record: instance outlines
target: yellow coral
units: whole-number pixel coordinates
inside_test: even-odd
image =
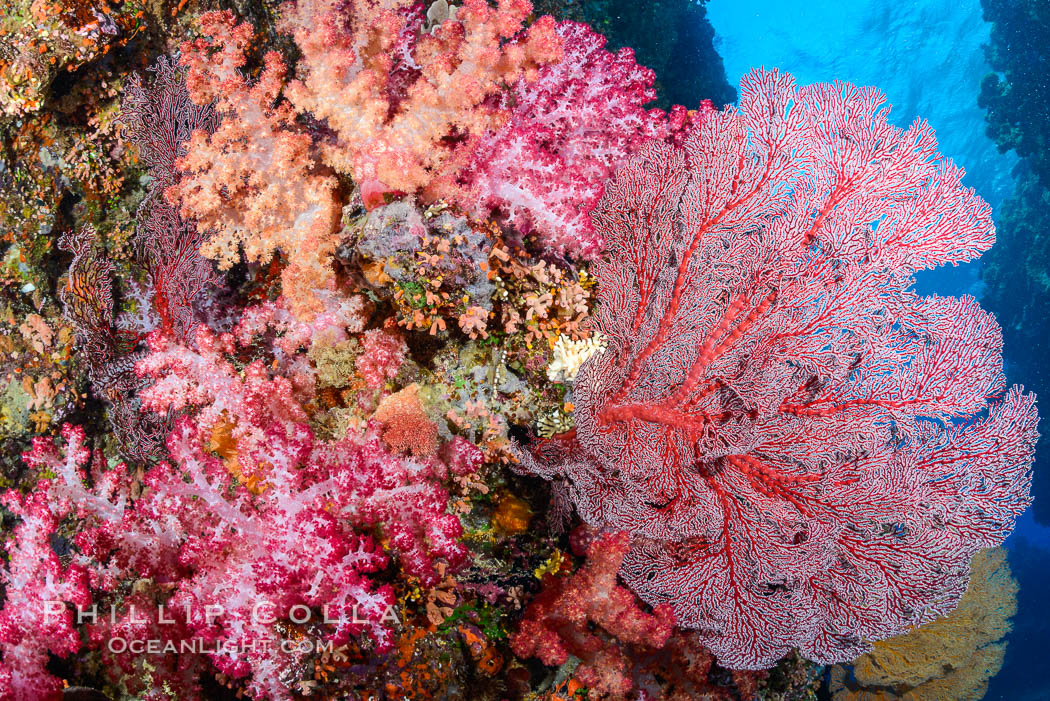
[[[501,532],[508,535],[519,535],[527,530],[533,514],[529,504],[524,500],[509,493],[505,493],[501,497],[492,518],[493,525]]]
[[[987,681],[1000,670],[1005,652],[1005,643],[1000,641],[1011,628],[1010,619],[1016,612],[1017,583],[1011,576],[1004,548],[981,551],[973,559],[970,586],[956,609],[946,616],[902,635],[875,643],[872,651],[853,662],[853,682],[844,668],[833,670],[831,687],[835,701],[857,701],[901,699],[908,701],[976,701],[983,698],[987,689]]]

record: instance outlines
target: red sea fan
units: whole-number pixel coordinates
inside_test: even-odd
[[[163,196],[164,190],[178,182],[180,174],[176,162],[185,155],[185,144],[195,132],[210,134],[216,129],[217,119],[212,105],[196,105],[190,100],[182,70],[164,56],[150,69],[155,75],[152,86],[145,88],[139,75],[132,76],[124,96],[120,118],[126,128],[125,137],[138,147],[139,154],[152,179],[146,197],[138,208],[136,242],[141,257],[148,267],[154,306],[165,330],[185,339],[195,324],[192,304],[202,291],[217,284],[210,265],[198,252],[204,238],[194,222],[183,220],[176,209]]]
[[[95,394],[109,405],[109,419],[125,455],[131,459],[143,461],[158,455],[169,426],[166,416],[144,416],[139,410],[139,402],[135,395],[144,385],[132,369],[137,356],[133,351],[138,340],[135,334],[118,328],[114,323],[112,282],[113,264],[103,253],[97,232],[89,226],[67,232],[59,240],[59,247],[74,254],[67,276],[59,292],[65,317],[73,327]]]
[[[596,327],[609,338],[609,349],[583,365],[575,389],[578,445],[559,468],[582,517],[591,525],[632,533],[635,541],[620,574],[650,604],[671,603],[680,625],[696,629],[724,666],[766,668],[793,647],[822,664],[851,660],[876,641],[952,610],[967,585],[969,559],[979,549],[1000,544],[1027,505],[1037,419],[1032,395],[1004,387],[999,326],[972,298],[919,297],[909,289],[914,270],[973,259],[995,239],[989,207],[959,181],[963,172],[938,154],[932,129],[920,120],[905,132],[889,124],[881,93],[840,83],[797,88],[789,75],[759,70],[744,78],[739,109],[706,113],[680,147],[654,142],[625,164],[597,207],[594,224],[609,246],[595,271],[601,285]]]

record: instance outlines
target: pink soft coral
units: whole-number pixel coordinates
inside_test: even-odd
[[[395,376],[404,361],[407,350],[407,346],[401,337],[392,332],[376,329],[372,329],[364,333],[362,341],[364,351],[357,361],[357,370],[371,389],[380,389],[385,382]]]
[[[293,383],[289,378],[273,374],[261,359],[249,363],[240,374],[224,356],[236,349],[234,337],[229,334],[216,336],[204,327],[199,327],[192,347],[176,343],[168,336],[156,333],[150,337],[150,354],[137,364],[139,374],[152,379],[152,384],[141,393],[144,409],[160,413],[193,411],[197,425],[208,431],[232,421],[239,468],[244,476],[262,479],[274,452],[299,453],[308,433],[307,416],[295,397]]]
[[[86,609],[95,591],[101,598],[129,590],[113,613],[88,618],[88,646],[101,648],[114,681],[142,691],[169,683],[188,699],[199,698],[198,680],[206,660],[258,698],[291,699],[288,679],[303,662],[302,651],[283,645],[282,628],[272,623],[310,616],[318,632],[339,645],[353,636],[382,653],[394,643],[390,624],[398,615],[392,590],[372,580],[390,561],[371,534],[379,534],[404,571],[431,586],[439,581],[439,558],[454,570],[465,564],[468,552],[457,540],[463,531],[456,516],[447,513],[448,495],[438,480],[478,468],[481,452],[461,439],[448,442],[437,456],[418,461],[397,457],[383,446],[374,423],[366,434],[351,433],[339,441],[322,443],[292,418],[274,413],[287,410],[287,396],[274,405],[242,384],[213,357],[218,347],[206,344],[207,352],[186,365],[163,363],[152,367],[191,376],[200,364],[212,363],[211,373],[228,377],[223,391],[241,397],[225,406],[240,406],[269,442],[255,447],[257,458],[266,461],[255,484],[237,478],[228,458],[203,451],[210,442],[207,424],[187,416],[179,420],[167,443],[171,459],[145,473],[140,494],[132,501],[133,482],[123,464],[107,470],[102,459],[94,462],[88,489],[83,468],[90,457],[81,429],[64,428],[65,451],[49,439],[38,439],[26,457],[30,467],[53,474],[25,499],[9,492],[5,502],[23,519],[8,550],[11,560],[4,575],[6,603],[0,614],[0,687],[9,697],[37,701],[62,685],[45,671],[48,653],[62,656],[79,649],[81,641],[66,602]],[[181,656],[166,655],[146,668],[137,654],[107,647],[116,636],[126,641],[156,640],[179,651],[189,641],[191,652]],[[70,556],[74,564],[63,567],[49,545],[62,518],[77,518],[78,530]],[[220,385],[214,384],[191,400],[199,404]]]
[[[22,520],[13,530],[13,539],[4,545],[9,559],[0,576],[4,594],[4,604],[0,616],[0,697],[17,701],[38,701],[61,691],[62,682],[47,671],[49,654],[63,657],[80,650],[80,638],[74,626],[74,613],[68,606],[87,608],[92,600],[84,568],[75,564],[64,566],[51,546],[51,539],[61,521],[73,507],[68,499],[58,500],[53,509],[48,497],[48,482],[42,479],[36,490],[24,497],[12,490],[3,495],[3,504]],[[84,433],[79,430],[65,430],[71,469],[76,470],[88,460],[90,452],[84,444]],[[49,441],[38,439],[24,457],[32,469],[46,469],[53,453]]]
[[[173,461],[155,466],[143,479],[143,494],[132,503],[129,497],[130,484],[122,467],[95,475],[98,488],[92,493],[83,487],[79,467],[87,458],[80,429],[66,429],[67,449],[64,455],[51,441],[42,438],[27,457],[31,465],[57,474],[34,494],[31,513],[19,508],[41,533],[37,540],[46,544],[59,516],[75,504],[80,527],[75,543],[80,585],[68,592],[63,588],[70,575],[61,575],[37,547],[33,563],[27,563],[25,581],[37,583],[41,595],[86,606],[90,598],[82,581],[90,574],[93,588],[111,593],[140,579],[161,583],[153,593],[168,611],[163,615],[137,593],[124,600],[117,613],[91,621],[90,641],[103,648],[113,635],[142,635],[176,643],[191,639],[208,643],[210,661],[223,673],[242,680],[251,693],[270,699],[291,698],[285,679],[298,654],[281,645],[283,639],[272,623],[323,610],[328,636],[338,643],[367,632],[380,651],[393,644],[387,618],[395,600],[388,586],[376,586],[367,575],[385,567],[389,559],[358,526],[375,524],[364,515],[344,519],[332,505],[336,495],[359,476],[344,474],[354,465],[347,450],[344,461],[313,462],[313,469],[301,469],[303,454],[272,449],[264,489],[254,491],[236,480],[222,459],[202,453],[203,429],[189,418],[181,419],[167,444]],[[57,629],[30,599],[12,598],[9,588],[8,606],[20,604],[19,618],[42,632],[59,653],[79,638],[63,610]],[[178,680],[178,688],[192,697],[195,683],[187,684],[186,669],[151,667],[157,686],[167,675]],[[107,647],[115,670],[137,670],[136,662]],[[399,499],[401,514],[414,505],[410,499]],[[18,634],[23,646],[36,639],[24,632]],[[390,475],[387,485],[396,490],[400,478]],[[172,619],[172,625],[160,624],[160,614]],[[309,436],[300,436],[301,448]],[[407,519],[396,527],[409,527]]]
[[[632,50],[625,48],[614,54],[604,50],[606,39],[582,23],[562,22],[556,29],[565,51],[562,59],[542,66],[533,75],[521,77],[501,98],[501,106],[509,115],[505,125],[476,135],[473,145],[476,155],[442,192],[479,218],[499,210],[507,224],[523,234],[534,233],[548,251],[590,258],[601,252],[604,242],[591,223],[590,214],[604,191],[604,184],[616,166],[648,138],[664,138],[683,126],[686,116],[683,108],[676,108],[670,116],[643,106],[656,98],[653,72],[636,64]]]
[[[450,467],[433,455],[439,446],[434,425],[427,421],[429,433],[423,436],[426,459],[414,461],[398,457],[379,445],[380,423],[373,423],[366,438],[352,434],[340,441],[325,444],[314,437],[290,379],[274,372],[259,359],[238,372],[227,357],[236,349],[235,335],[216,336],[202,327],[192,347],[173,343],[165,336],[151,336],[151,354],[137,365],[138,371],[155,381],[144,394],[144,406],[156,412],[192,411],[195,424],[206,440],[229,428],[237,474],[255,491],[267,491],[274,478],[299,466],[308,474],[328,474],[336,470],[356,471],[358,478],[352,483],[336,483],[348,491],[335,498],[348,519],[367,528],[378,527],[390,536],[391,545],[401,556],[405,570],[430,582],[433,577],[433,559],[443,557],[457,567],[465,562],[465,550],[456,541],[462,531],[457,517],[444,513],[449,494],[439,485]]]

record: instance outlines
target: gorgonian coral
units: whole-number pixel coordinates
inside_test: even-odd
[[[567,447],[563,464],[531,466],[547,475],[563,475],[582,518],[596,527],[628,531],[637,539],[620,573],[651,604],[672,603],[680,625],[693,628],[727,667],[767,668],[794,646],[816,662],[851,660],[870,644],[950,611],[965,590],[972,553],[1001,542],[1027,504],[1036,420],[1033,396],[1005,386],[1001,368],[1001,336],[994,319],[970,298],[919,297],[909,290],[913,271],[971,259],[993,243],[989,207],[960,182],[962,171],[938,155],[933,131],[921,120],[904,132],[888,123],[881,93],[840,83],[797,88],[789,75],[755,70],[742,83],[740,108],[703,114],[680,147],[653,142],[621,168],[595,212],[595,223],[609,246],[596,269],[600,287],[596,325],[609,347],[583,365],[575,384],[577,444]]]
[[[114,321],[112,276],[114,267],[103,251],[98,235],[92,227],[67,232],[59,241],[59,246],[74,254],[65,282],[59,293],[65,316],[74,329],[94,392],[109,408],[109,421],[121,444],[122,451],[132,459],[145,460],[157,454],[170,427],[165,416],[142,414],[136,394],[145,384],[133,371],[134,362],[140,355],[134,352],[139,339],[134,331],[122,328]]]
[[[980,551],[971,562],[972,573],[969,585],[957,608],[944,617],[899,636],[875,643],[873,650],[853,662],[851,671],[839,666],[832,669],[830,687],[834,701],[849,701],[866,698],[892,687],[895,697],[905,701],[917,701],[928,698],[946,698],[977,701],[986,697],[989,680],[1001,669],[1006,649],[1005,637],[1012,628],[1010,620],[1017,612],[1017,582],[1011,575],[1004,548]]]
[[[217,119],[211,101],[193,104],[184,83],[183,71],[166,57],[161,57],[151,70],[154,74],[151,86],[144,86],[139,74],[132,77],[126,90],[121,109],[121,120],[125,126],[125,137],[138,147],[138,153],[151,178],[147,194],[137,211],[136,244],[149,275],[152,303],[164,328],[183,338],[196,323],[192,306],[205,290],[217,284],[211,265],[199,252],[205,236],[193,221],[184,221],[177,210],[164,196],[165,190],[177,183],[181,174],[177,164],[186,152],[186,144],[195,132],[205,136],[215,130]]]

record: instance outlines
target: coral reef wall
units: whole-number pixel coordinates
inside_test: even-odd
[[[1043,223],[1050,217],[1050,116],[1050,96],[1045,79],[1048,58],[1041,48],[1050,34],[1050,10],[1041,2],[983,0],[984,18],[993,25],[986,53],[994,72],[983,77],[979,103],[986,112],[987,132],[1002,152],[1014,152],[1022,158],[1013,171],[1016,184],[1012,195],[1002,203],[997,224],[998,243],[983,263],[984,301],[1002,323],[1008,361],[1017,378],[1037,391],[1050,386],[1050,371],[1045,360],[1046,341],[1050,336],[1050,238]],[[1050,444],[1045,437],[1040,441],[1034,489],[1038,496],[1033,512],[1037,521],[1050,524],[1050,475],[1045,473],[1050,462]]]
[[[528,0],[17,0],[0,8],[0,700],[814,699],[829,666],[865,653],[889,670],[891,656],[929,667],[895,638],[917,624],[951,648],[937,651],[953,668],[1006,624],[1006,574],[986,575],[1002,556],[972,554],[998,545],[1027,506],[1037,418],[1034,395],[1006,379],[996,319],[971,297],[922,296],[913,287],[913,273],[973,259],[994,243],[990,208],[941,154],[930,126],[895,127],[881,92],[843,82],[797,82],[787,71],[755,70],[729,88],[702,2],[546,2]],[[848,683],[886,684],[857,661]]]

